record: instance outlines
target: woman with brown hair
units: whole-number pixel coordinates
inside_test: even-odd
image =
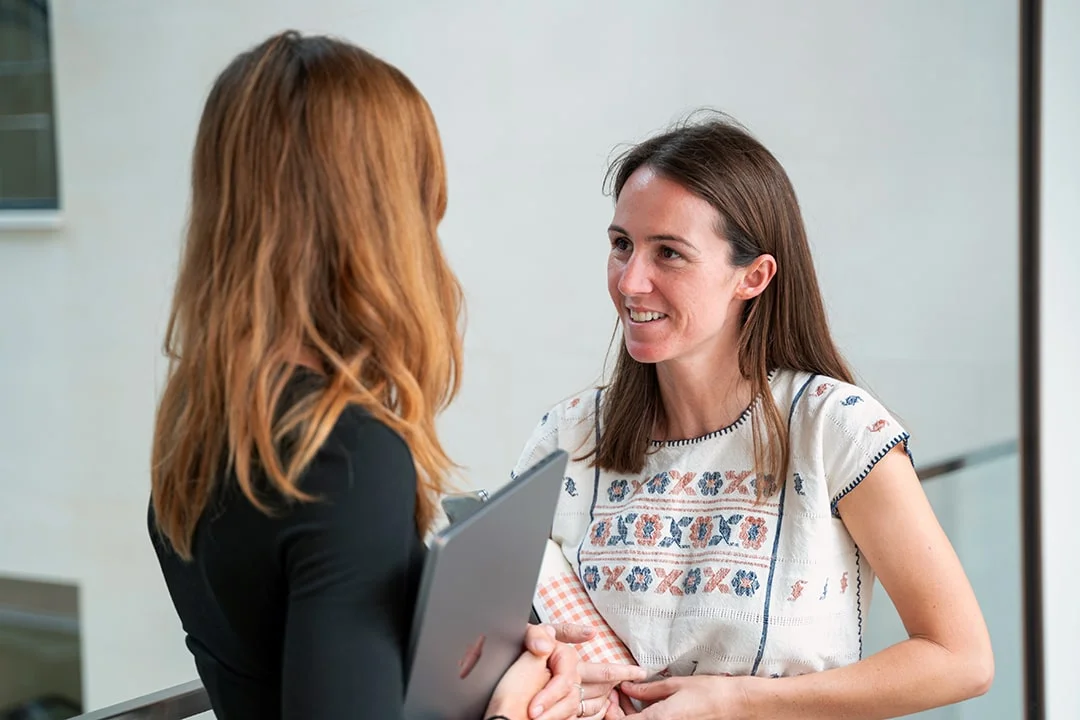
[[[220,74],[205,104],[193,159],[191,216],[164,347],[171,364],[156,420],[152,454],[151,536],[172,598],[217,718],[401,718],[404,693],[403,660],[424,552],[423,535],[430,527],[452,466],[435,433],[435,418],[458,390],[462,352],[458,326],[463,294],[442,253],[436,232],[448,204],[444,162],[435,122],[424,98],[400,71],[357,47],[335,40],[286,32],[240,55]],[[531,648],[505,676],[489,709],[515,720],[574,717],[580,708],[576,652],[533,627],[526,638]]]
[[[647,683],[611,683],[609,666],[585,664],[580,672],[587,695],[582,717],[620,717],[635,710],[625,702],[606,707],[616,688],[646,708],[634,718],[891,718],[949,704],[986,692],[994,671],[988,631],[964,570],[930,508],[907,453],[908,434],[882,404],[858,387],[831,337],[795,192],[779,161],[744,129],[725,118],[710,118],[674,128],[631,148],[610,171],[616,203],[609,238],[608,287],[623,330],[617,361],[608,385],[573,397],[547,412],[521,456],[517,473],[557,446],[574,452],[551,534],[595,610],[651,678]],[[910,638],[864,660],[861,633],[876,575],[890,594]],[[890,309],[881,308],[881,323],[888,323]]]

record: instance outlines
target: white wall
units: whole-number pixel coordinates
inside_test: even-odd
[[[1074,676],[1076,647],[1080,639],[1080,617],[1076,610],[1078,558],[1080,554],[1080,538],[1076,531],[1080,492],[1076,469],[1076,440],[1080,433],[1080,391],[1076,379],[1077,359],[1080,355],[1080,257],[1077,235],[1080,219],[1080,84],[1077,74],[1080,63],[1080,3],[1076,0],[1044,0],[1043,55],[1041,253],[1041,430],[1044,626],[1047,717],[1052,720],[1080,717],[1080,686]]]
[[[536,419],[549,405],[597,377],[613,324],[603,280],[610,201],[599,193],[606,159],[617,144],[636,140],[701,104],[724,108],[748,124],[784,161],[802,197],[837,335],[869,384],[915,430],[918,459],[927,460],[1016,434],[1016,11],[1009,0],[858,2],[626,2],[472,3],[221,0],[57,0],[53,5],[65,225],[58,232],[0,234],[0,572],[72,579],[82,586],[86,696],[92,707],[190,678],[193,671],[147,544],[144,523],[151,421],[162,368],[158,353],[185,208],[188,158],[203,97],[214,76],[236,52],[286,26],[345,35],[401,66],[428,96],[443,132],[451,180],[451,202],[442,236],[470,300],[465,391],[441,424],[449,447],[481,486],[501,484]]]

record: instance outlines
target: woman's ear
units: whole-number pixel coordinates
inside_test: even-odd
[[[749,265],[744,268],[743,276],[735,292],[735,297],[746,300],[756,297],[763,293],[776,274],[777,266],[775,258],[768,254],[762,254],[753,260]]]

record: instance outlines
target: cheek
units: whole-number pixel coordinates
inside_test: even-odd
[[[618,288],[622,273],[622,266],[613,259],[609,259],[607,267],[607,278],[609,293],[616,304],[620,304],[621,294]]]

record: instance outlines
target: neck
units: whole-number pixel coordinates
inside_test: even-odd
[[[716,357],[683,359],[658,364],[657,373],[664,416],[661,426],[654,429],[654,437],[661,440],[679,440],[699,437],[731,425],[743,414],[751,402],[753,394],[751,381],[743,377],[739,369],[737,350],[733,351],[718,362]]]

